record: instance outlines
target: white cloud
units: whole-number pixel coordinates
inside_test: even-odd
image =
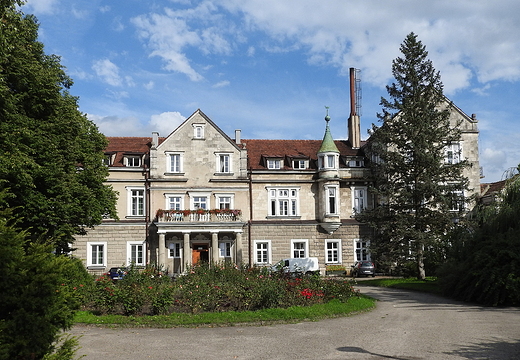
[[[218,88],[225,87],[230,85],[230,82],[226,80],[219,82],[213,85],[212,87],[214,88]]]
[[[139,38],[145,41],[150,51],[150,56],[158,56],[165,62],[164,69],[185,74],[193,81],[199,81],[205,79],[195,68],[187,53],[193,49],[200,51],[205,55],[219,54],[228,55],[232,53],[232,44],[227,38],[231,33],[233,38],[239,36],[238,31],[233,24],[226,21],[224,16],[218,13],[218,8],[209,1],[204,1],[194,8],[183,10],[173,10],[165,7],[163,14],[155,13],[133,17],[131,21],[138,31]],[[204,65],[199,66],[204,70]]]
[[[95,72],[97,76],[101,78],[103,82],[113,86],[121,86],[123,82],[119,74],[119,68],[113,63],[108,59],[102,59],[94,61],[92,68]]]
[[[132,87],[136,85],[135,84],[131,76],[121,76],[119,73],[119,67],[108,59],[100,59],[93,62],[92,68],[97,76],[104,82],[112,86],[119,87],[124,85]]]
[[[399,46],[408,32],[415,32],[426,47],[435,66],[441,73],[446,92],[450,94],[468,87],[472,77],[483,83],[495,80],[520,80],[520,40],[516,34],[520,33],[520,23],[514,14],[520,13],[520,2],[508,0],[478,3],[466,0],[457,1],[439,0],[432,4],[408,0],[398,0],[390,2],[367,0],[361,2],[334,0],[318,3],[313,0],[227,0],[222,3],[230,12],[243,14],[246,23],[251,30],[260,30],[270,35],[274,43],[271,48],[293,48],[298,45],[307,48],[310,63],[337,66],[343,74],[351,67],[363,68],[364,80],[381,87],[391,79],[390,66],[392,59],[400,55]],[[388,19],[400,19],[395,22]]]
[[[92,114],[87,114],[87,117],[97,125],[101,133],[107,136],[151,136],[152,132],[157,131],[159,132],[161,136],[167,136],[181,124],[186,119],[178,112],[165,112],[157,115],[152,115],[149,121],[144,123],[136,116],[129,115],[127,116],[123,116],[111,115],[107,116]]]
[[[164,112],[157,115],[151,115],[150,126],[152,127],[152,131],[157,131],[163,136],[167,136],[181,124],[186,118],[178,112]]]
[[[97,125],[101,133],[107,136],[136,136],[136,134],[143,134],[142,129],[142,125],[137,117],[130,116],[126,117],[110,116],[104,116],[92,114],[87,114],[87,117]]]
[[[36,14],[49,14],[54,12],[55,6],[59,1],[60,0],[31,0],[28,4],[24,5],[27,6],[30,10],[30,11]]]

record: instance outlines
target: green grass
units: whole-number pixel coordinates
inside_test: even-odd
[[[183,327],[198,327],[203,326],[212,327],[240,325],[259,325],[277,323],[292,323],[304,321],[315,321],[327,318],[331,318],[351,315],[370,310],[375,306],[375,299],[360,295],[351,297],[345,304],[338,301],[331,301],[325,304],[320,304],[307,307],[292,307],[285,309],[278,308],[255,311],[207,313],[194,314],[178,313],[170,315],[142,316],[102,315],[95,315],[87,311],[80,311],[76,314],[75,323],[103,326],[120,327],[149,327],[160,328]]]
[[[387,278],[367,280],[362,281],[358,282],[358,285],[362,286],[364,285],[371,286],[386,287],[418,291],[432,293],[437,294],[441,294],[441,290],[437,278],[433,277],[428,277],[424,280],[419,280],[416,278]]]

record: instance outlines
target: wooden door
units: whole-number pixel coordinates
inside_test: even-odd
[[[192,256],[192,264],[194,265],[198,263],[199,262],[209,262],[209,253],[208,246],[205,244],[195,244],[193,245]]]

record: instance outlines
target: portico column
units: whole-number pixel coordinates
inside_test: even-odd
[[[161,268],[165,266],[165,254],[166,250],[165,239],[165,233],[159,233],[158,256],[158,262],[157,267]]]
[[[219,259],[219,255],[218,238],[218,231],[213,231],[215,232],[211,232],[211,237],[212,257],[212,261],[214,264],[218,263]]]
[[[183,241],[183,262],[182,267],[183,271],[187,270],[187,267],[191,266],[192,260],[190,242],[190,233],[188,232],[184,232],[183,235],[184,236]]]
[[[234,262],[237,264],[243,263],[242,262],[242,232],[238,232],[234,235],[236,235],[235,243],[236,255]]]

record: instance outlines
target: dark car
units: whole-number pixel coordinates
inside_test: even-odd
[[[105,274],[113,280],[119,280],[124,278],[124,277],[127,273],[127,269],[124,267],[113,267]]]
[[[362,275],[375,277],[375,267],[373,262],[369,261],[357,261],[352,267],[352,275],[353,277],[360,276]]]

